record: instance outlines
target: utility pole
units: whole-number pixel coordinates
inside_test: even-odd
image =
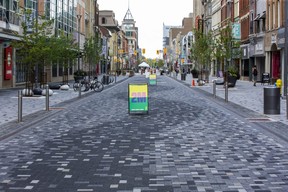
[[[80,70],[80,24],[82,15],[80,14],[77,15],[78,23],[78,73]]]
[[[288,63],[288,12],[287,14],[288,6],[288,1],[285,1],[285,9],[283,10],[286,10],[285,15],[285,46],[284,63],[284,94],[286,97],[286,117],[288,120],[288,101],[287,90],[288,78],[287,80],[288,74],[287,75],[288,69],[288,65],[287,67]]]
[[[95,40],[94,42],[96,54],[96,75],[98,78],[98,70],[100,69],[98,57],[99,55],[98,51],[99,41],[98,31],[99,27],[99,15],[98,11],[97,0],[94,0],[94,26]]]

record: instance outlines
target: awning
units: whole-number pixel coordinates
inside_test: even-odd
[[[258,15],[254,18],[254,21],[259,20],[260,16],[260,14],[256,14]]]
[[[258,18],[261,19],[265,19],[266,17],[266,11],[263,11],[263,14]]]

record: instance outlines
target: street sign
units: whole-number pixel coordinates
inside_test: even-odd
[[[241,28],[240,23],[233,23],[232,26],[232,35],[233,39],[238,40],[242,39],[241,38]]]
[[[128,84],[128,97],[129,95],[128,104],[128,108],[129,114],[134,113],[138,113],[136,114],[142,113],[146,113],[147,115],[149,110],[148,101],[148,84],[146,83],[138,83],[136,84]]]

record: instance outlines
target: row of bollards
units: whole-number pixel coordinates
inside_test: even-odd
[[[23,95],[22,90],[19,90],[18,93],[18,123],[22,122],[23,102]],[[46,111],[49,111],[49,85],[46,85]]]
[[[226,82],[224,83],[225,93],[225,102],[228,102],[228,82]],[[213,81],[213,95],[215,99],[216,97],[216,81]]]
[[[264,102],[263,108],[264,110],[264,114],[280,114],[280,107],[281,101],[280,103],[281,93],[281,88],[274,86],[270,86],[268,87],[264,87],[264,93],[263,91],[264,98],[263,102]],[[228,102],[228,82],[226,82],[224,83],[225,93],[225,102]],[[216,81],[213,81],[213,95],[215,99],[216,97]],[[286,110],[286,117],[288,120],[288,110]],[[287,106],[288,108],[288,104],[286,104]]]

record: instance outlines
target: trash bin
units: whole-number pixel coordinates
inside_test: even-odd
[[[108,85],[109,83],[109,76],[107,75],[103,75],[103,79],[102,82],[104,85]]]
[[[186,75],[187,74],[183,73],[181,75],[181,80],[185,81],[186,79]]]
[[[264,114],[280,114],[280,88],[274,87],[264,87]]]

